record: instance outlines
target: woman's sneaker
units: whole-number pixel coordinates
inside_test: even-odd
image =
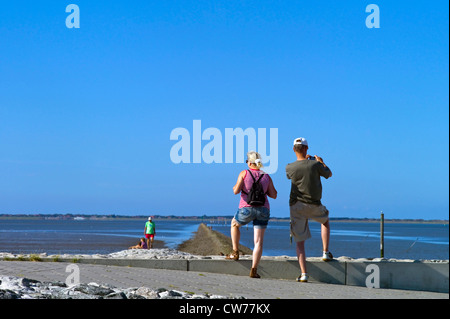
[[[323,252],[322,260],[327,262],[328,261],[334,260],[333,259],[333,254],[332,256],[331,252],[327,251],[329,252]]]
[[[306,274],[302,274],[296,279],[298,283],[299,282],[308,282],[308,280],[309,276]]]

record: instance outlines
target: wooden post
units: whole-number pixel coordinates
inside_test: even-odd
[[[380,246],[381,258],[384,258],[384,216],[383,212],[381,212],[380,227]]]

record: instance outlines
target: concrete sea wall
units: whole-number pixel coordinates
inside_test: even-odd
[[[315,282],[366,287],[414,290],[449,293],[449,265],[448,261],[439,262],[427,261],[352,260],[347,261],[335,260],[328,262],[317,260],[308,260],[307,264],[310,281]],[[218,273],[235,275],[248,276],[251,268],[251,258],[237,261],[210,258],[198,259],[119,259],[87,258],[77,260],[78,263],[83,263],[160,269]],[[259,263],[258,272],[262,278],[268,278],[294,280],[299,276],[300,272],[297,260],[290,258],[285,259],[277,257],[271,258],[266,257]],[[63,259],[59,261],[71,261]]]

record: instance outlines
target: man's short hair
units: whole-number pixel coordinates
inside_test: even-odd
[[[299,153],[303,151],[306,147],[307,150],[308,146],[308,143],[306,139],[302,137],[300,137],[295,139],[293,145],[294,143],[294,151]]]
[[[294,145],[294,151],[298,153],[304,152],[303,151],[304,149],[308,149],[308,146],[306,145],[302,145],[296,144],[298,145]]]

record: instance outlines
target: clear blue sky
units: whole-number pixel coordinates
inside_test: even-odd
[[[333,172],[333,177],[323,181],[323,202],[334,217],[378,217],[382,210],[387,218],[448,219],[449,207],[449,15],[448,1],[201,1],[13,1],[3,2],[0,9],[0,213],[65,213],[193,215],[233,215],[240,199],[231,192],[243,163],[172,163],[170,151],[176,141],[170,140],[172,130],[181,126],[193,134],[193,120],[201,120],[202,128],[217,128],[223,135],[226,128],[278,128],[278,170],[272,176],[280,198],[271,201],[271,216],[287,217],[290,183],[285,174],[285,165],[295,160],[292,150],[292,140],[300,136],[308,138],[311,153],[322,156]],[[65,8],[72,2],[80,7],[80,28],[67,29]],[[380,9],[380,28],[367,28],[365,7],[374,2]]]

